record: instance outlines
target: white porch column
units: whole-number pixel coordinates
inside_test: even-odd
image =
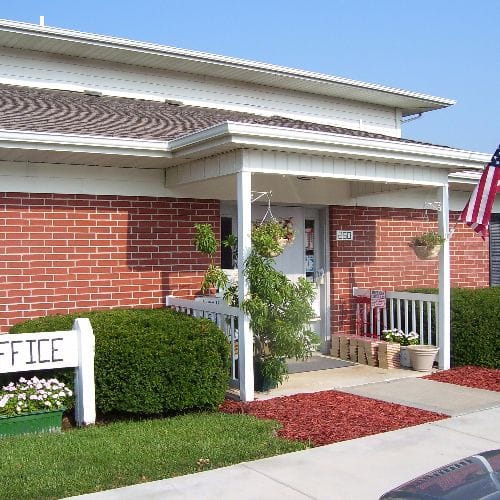
[[[445,242],[439,256],[439,308],[438,323],[439,345],[438,363],[440,369],[450,369],[450,320],[451,316],[450,309],[450,258],[449,241],[448,237],[449,233],[449,206],[448,185],[446,184],[439,188],[440,195],[441,209],[439,213],[439,233],[446,238]]]
[[[241,304],[248,293],[248,283],[244,275],[244,263],[249,255],[251,250],[251,173],[243,171],[237,174],[237,200],[238,234],[238,277],[239,303]],[[238,326],[239,334],[239,366],[240,388],[240,399],[243,401],[254,401],[254,395],[253,346],[253,335],[250,329],[248,316],[240,311]]]

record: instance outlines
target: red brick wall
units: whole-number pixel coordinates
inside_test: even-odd
[[[347,332],[353,331],[354,319],[352,301],[352,287],[383,289],[388,290],[405,289],[413,287],[437,287],[438,275],[438,260],[421,261],[417,259],[412,250],[408,247],[411,237],[427,231],[437,230],[436,213],[428,214],[421,210],[386,208],[331,206],[329,211],[330,219],[331,307],[332,333]],[[452,286],[469,287],[489,286],[489,264],[488,245],[470,229],[460,223],[451,241],[451,272]],[[354,241],[335,241],[335,234],[337,229],[354,229]],[[450,225],[454,225],[459,214],[451,214]]]
[[[220,201],[145,197],[100,196],[12,193],[0,193],[0,332],[5,333],[11,325],[22,320],[49,314],[124,306],[156,307],[164,303],[164,296],[170,293],[187,296],[193,295],[199,288],[200,278],[208,262],[206,258],[195,251],[192,243],[194,223],[209,222],[220,232]]]

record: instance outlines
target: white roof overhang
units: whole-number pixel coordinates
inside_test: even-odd
[[[86,165],[129,166],[148,168],[164,168],[238,149],[266,150],[329,157],[419,166],[444,169],[450,172],[475,171],[482,170],[490,155],[444,147],[386,139],[378,139],[260,125],[227,122],[169,141],[82,136],[77,135],[0,130],[0,150],[2,160],[41,162],[45,161]]]
[[[161,69],[165,69],[299,91],[381,105],[400,109],[405,116],[443,108],[456,104],[454,100],[429,95],[425,94],[318,73],[236,58],[113,37],[5,20],[0,20],[0,46],[39,51]]]
[[[393,163],[401,163],[448,169],[451,172],[469,169],[473,170],[482,168],[489,155],[439,146],[390,140],[293,129],[278,127],[227,122],[174,140],[169,142],[169,150],[174,157],[187,157],[191,159],[214,154],[225,150],[239,148],[248,148],[295,152],[299,153]]]

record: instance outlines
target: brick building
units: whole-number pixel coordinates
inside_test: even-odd
[[[447,286],[479,287],[497,283],[500,239],[484,242],[461,224],[437,260],[417,261],[408,245],[411,237],[432,229],[447,233],[468,198],[489,155],[402,139],[402,118],[452,106],[452,100],[293,69],[150,44],[16,22],[0,21],[0,331],[4,333],[16,322],[42,315],[116,307],[161,307],[167,295],[195,296],[207,261],[193,250],[193,224],[210,221],[220,236],[232,232],[240,235],[241,260],[248,250],[250,221],[260,219],[268,207],[257,194],[268,196],[275,216],[293,217],[298,238],[276,262],[291,277],[306,275],[317,286],[317,327],[325,349],[332,332],[349,332],[353,325],[352,287],[393,290],[440,285],[446,308]],[[353,239],[339,240],[336,231],[347,231]],[[498,236],[500,222],[495,214],[493,229]],[[424,207],[440,202],[441,212]]]

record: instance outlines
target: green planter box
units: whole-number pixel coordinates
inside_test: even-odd
[[[4,416],[0,417],[0,437],[32,433],[49,432],[61,432],[62,418],[64,409],[53,411],[46,411],[34,412],[29,414],[12,416]]]

